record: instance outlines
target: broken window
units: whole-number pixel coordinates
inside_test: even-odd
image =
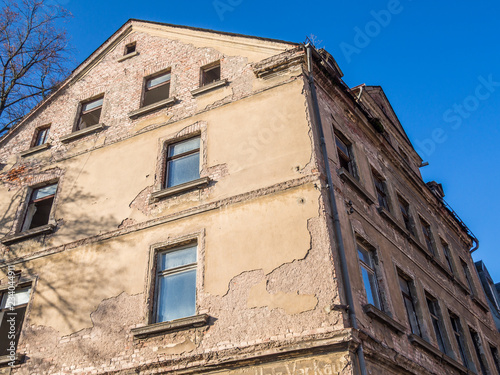
[[[426,299],[429,311],[431,318],[432,324],[438,345],[439,349],[444,353],[447,353],[443,334],[444,330],[444,326],[438,302],[437,300],[429,295],[427,294]]]
[[[34,138],[32,146],[33,147],[39,146],[44,144],[47,143],[48,139],[49,132],[50,126],[48,125],[36,129]]]
[[[165,182],[165,187],[170,187],[201,178],[200,177],[199,167],[200,159],[200,138],[199,136],[175,143],[169,145],[167,149],[166,173]]]
[[[127,55],[135,52],[136,50],[136,42],[132,42],[134,43],[127,44],[125,47],[125,51],[124,55]]]
[[[432,235],[430,225],[422,219],[420,219],[422,230],[426,245],[427,248],[431,254],[435,255],[435,252],[434,243],[432,239]]]
[[[377,274],[374,265],[374,252],[367,249],[358,243],[357,248],[361,273],[368,303],[373,305],[382,311],[381,297],[380,299],[379,288],[377,278]]]
[[[398,198],[400,209],[405,226],[406,229],[413,235],[415,235],[410,214],[410,208],[408,202],[403,199],[402,197],[398,196]]]
[[[171,76],[170,72],[158,74],[146,79],[144,96],[143,101],[143,106],[147,106],[164,100],[169,98],[170,90],[170,82]]]
[[[383,179],[377,172],[373,171],[373,175],[379,206],[383,208],[388,211],[389,211],[389,207],[386,187],[385,182]]]
[[[99,124],[102,109],[103,101],[103,97],[99,97],[101,98],[91,100],[82,104],[80,114],[78,121],[77,126],[75,131],[81,130],[89,127],[95,125]]]
[[[414,295],[413,287],[412,282],[401,275],[399,275],[399,282],[406,311],[411,330],[412,333],[421,336],[421,332],[420,325],[415,306],[416,302]]]
[[[470,364],[468,358],[467,348],[465,344],[463,332],[459,317],[454,314],[450,312],[450,320],[452,327],[453,331],[459,351],[460,357],[464,366],[470,369]]]
[[[211,64],[201,68],[201,86],[204,86],[209,84],[215,82],[219,81],[221,78],[221,73],[220,62],[216,62],[216,63]]]
[[[158,253],[157,258],[156,287],[156,302],[154,316],[155,323],[174,320],[195,315],[196,311],[196,286],[197,248],[196,244],[190,244],[188,245],[171,249]]]
[[[482,374],[490,374],[486,362],[485,354],[483,348],[481,340],[478,333],[470,327],[469,326],[469,330],[472,340],[472,341],[475,351],[480,367]]]
[[[355,170],[354,162],[352,156],[352,148],[350,144],[343,140],[336,133],[335,138],[336,144],[339,161],[340,168],[344,169],[352,175],[352,176],[357,178]]]
[[[10,355],[11,340],[14,344],[17,349],[17,345],[22,327],[28,302],[29,302],[31,287],[24,287],[11,292],[7,291],[0,292],[0,356],[5,356]]]
[[[45,225],[49,223],[50,215],[52,208],[54,199],[57,189],[57,183],[38,188],[33,189],[30,198],[23,223],[22,230],[23,231]]]

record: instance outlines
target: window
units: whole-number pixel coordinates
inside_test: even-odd
[[[499,309],[500,311],[500,304],[498,299],[498,295],[495,287],[492,281],[488,279],[487,279],[486,283],[487,285],[487,289],[486,294],[488,298],[498,311]]]
[[[434,244],[432,238],[431,229],[429,224],[422,219],[420,219],[422,230],[426,245],[427,248],[431,254],[435,255],[435,251]]]
[[[487,368],[485,355],[483,349],[482,345],[481,340],[478,333],[470,327],[469,326],[469,330],[472,340],[473,344],[478,360],[482,374],[486,375],[490,373]]]
[[[379,206],[389,211],[388,199],[387,198],[386,187],[385,182],[380,175],[374,171],[373,170],[373,175]]]
[[[457,344],[462,362],[464,366],[470,369],[470,365],[468,360],[466,348],[464,340],[463,332],[460,320],[456,315],[450,312],[450,319],[453,331]]]
[[[414,292],[412,290],[412,286],[410,281],[403,277],[404,276],[399,275],[399,282],[406,311],[412,333],[421,336],[421,332],[420,325],[415,306]]]
[[[412,235],[415,235],[413,227],[411,221],[411,217],[409,212],[410,208],[408,203],[404,199],[399,196],[398,195],[398,199],[401,212],[405,227]]]
[[[382,311],[382,306],[380,297],[376,271],[374,267],[374,255],[373,251],[367,249],[358,243],[357,246],[360,267],[367,298],[367,302],[375,306]]]
[[[200,177],[199,169],[200,157],[200,137],[195,137],[169,145],[167,151],[165,187],[170,187],[201,178]]]
[[[432,324],[438,345],[439,349],[444,353],[446,353],[446,348],[443,333],[444,331],[442,319],[440,312],[438,301],[434,298],[428,295],[427,294],[426,300],[429,311],[431,318]]]
[[[336,144],[339,160],[340,168],[344,168],[347,171],[353,176],[356,177],[354,162],[352,156],[352,149],[351,145],[340,139],[338,135],[335,135]]]
[[[499,355],[498,350],[497,348],[491,345],[490,346],[490,350],[493,360],[494,363],[497,370],[498,374],[500,374],[500,359]]]
[[[82,104],[79,118],[77,124],[76,130],[74,131],[82,130],[91,126],[99,124],[102,109],[103,101],[103,97],[89,101]]]
[[[50,215],[52,208],[54,199],[57,189],[57,183],[38,188],[33,189],[31,193],[23,224],[21,230],[23,231],[45,225],[49,223]]]
[[[143,106],[147,106],[164,100],[169,98],[170,90],[170,83],[171,75],[169,71],[165,73],[161,73],[146,79],[144,96],[143,101]]]
[[[465,261],[461,259],[461,264],[468,287],[471,294],[474,294],[474,291],[471,277],[468,266],[467,265]]]
[[[196,311],[196,279],[197,257],[197,248],[196,244],[191,244],[186,246],[167,250],[158,253],[157,258],[156,287],[156,292],[154,318],[154,322],[164,322],[195,315]]]
[[[15,342],[15,348],[18,342],[30,294],[31,287],[23,287],[12,292],[6,291],[0,292],[0,356],[11,355],[10,351],[11,341]]]
[[[201,68],[201,86],[204,86],[220,80],[221,75],[220,62],[217,62]]]
[[[442,249],[443,247],[443,252],[446,262],[446,264],[450,272],[453,273],[453,268],[450,250],[449,247],[449,246],[446,242],[441,239]]]
[[[50,126],[39,127],[35,132],[35,136],[33,142],[32,147],[40,146],[46,143],[47,143]]]
[[[134,43],[127,44],[125,47],[125,51],[124,55],[127,55],[135,52],[136,50],[136,42],[132,42]]]

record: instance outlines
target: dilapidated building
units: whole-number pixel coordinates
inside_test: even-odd
[[[310,45],[130,19],[70,75],[57,90],[0,140],[0,207],[1,277],[0,374],[286,374],[290,375],[377,374],[497,374],[499,337],[469,254],[478,241],[444,201],[442,188],[436,183],[424,184],[419,172],[421,163],[382,89],[376,86],[347,87],[342,80],[342,72],[331,55]]]

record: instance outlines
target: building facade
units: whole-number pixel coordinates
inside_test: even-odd
[[[324,374],[499,374],[498,348],[500,339],[469,254],[478,241],[444,201],[439,183],[424,184],[419,172],[421,162],[380,86],[346,87],[336,61],[325,51],[301,44],[130,19],[70,75],[57,90],[0,140],[0,207],[1,277],[0,374]]]
[[[499,294],[500,287],[500,283],[495,284],[485,265],[483,261],[478,261],[474,263],[477,272],[484,292],[491,312],[496,326],[498,331],[500,331],[500,292]]]

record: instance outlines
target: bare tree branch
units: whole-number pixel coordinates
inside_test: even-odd
[[[68,20],[71,15],[68,11],[48,0],[0,0],[0,72],[1,76],[0,85],[0,137],[4,134],[35,106],[55,89],[68,72],[67,65],[70,55],[67,36],[65,31],[61,26],[62,22]]]

